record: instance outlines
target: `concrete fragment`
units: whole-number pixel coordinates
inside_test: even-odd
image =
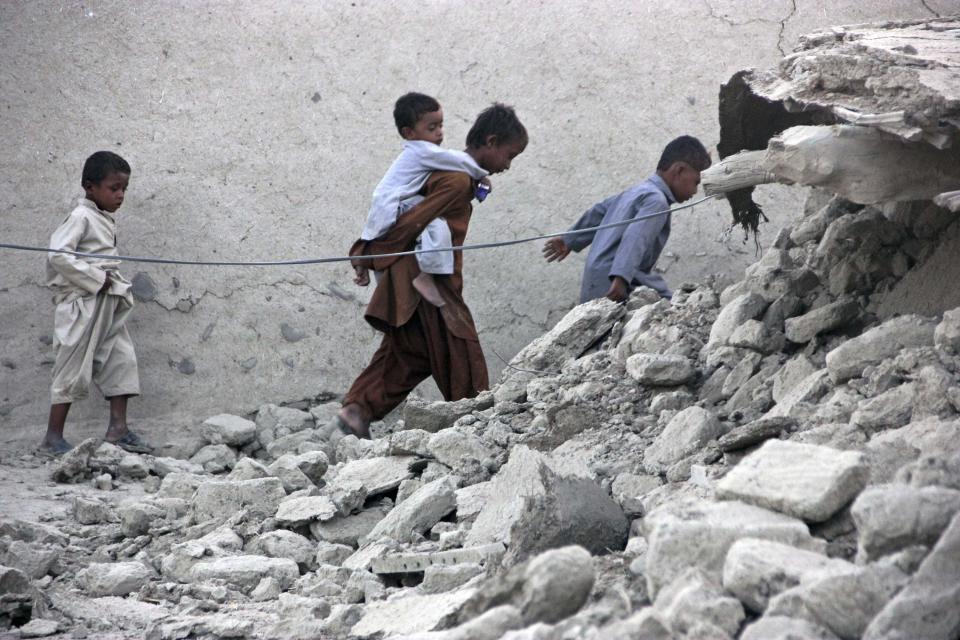
[[[432,457],[455,470],[461,467],[463,459],[467,458],[479,461],[494,457],[497,452],[475,435],[465,429],[453,427],[439,432],[432,435],[427,443],[427,449]]]
[[[467,398],[452,402],[425,402],[412,398],[408,399],[403,410],[405,428],[421,430],[431,433],[436,433],[453,426],[458,419],[465,415],[484,410],[493,405],[493,394],[486,393],[474,398]]]
[[[636,381],[641,384],[653,386],[674,386],[688,383],[696,377],[696,370],[688,357],[680,355],[644,353],[638,353],[629,357],[626,362],[627,373]]]
[[[824,333],[843,327],[858,317],[860,310],[860,306],[855,300],[846,299],[834,302],[815,309],[803,315],[785,320],[785,334],[787,339],[795,343],[807,343],[819,334]]]
[[[20,540],[24,542],[50,544],[65,546],[69,543],[69,537],[54,526],[17,519],[0,520],[0,536],[8,536],[15,540]]]
[[[839,559],[833,559],[821,554],[773,541],[748,538],[743,538],[734,543],[730,548],[724,563],[722,582],[725,589],[734,595],[752,611],[762,614],[770,598],[814,576],[856,572],[856,567],[850,563]]]
[[[247,457],[238,460],[234,467],[226,477],[227,480],[249,480],[269,477],[271,474],[268,468],[262,463],[252,458]]]
[[[884,555],[912,545],[931,545],[935,543],[956,513],[960,512],[960,490],[932,486],[919,488],[895,484],[870,486],[861,493],[851,507],[851,512],[858,534],[858,557],[867,562]]]
[[[274,517],[279,525],[294,527],[307,524],[316,520],[328,520],[337,515],[337,508],[329,496],[323,495],[319,496],[292,497],[281,502]]]
[[[419,587],[424,593],[438,593],[452,591],[459,588],[484,571],[478,563],[463,563],[450,566],[440,565],[432,565],[425,568],[423,581]]]
[[[74,518],[79,524],[88,525],[97,524],[116,521],[117,517],[113,509],[102,501],[82,496],[75,496],[72,502],[71,509]]]
[[[255,588],[263,577],[271,577],[278,581],[282,589],[287,590],[300,575],[296,562],[288,558],[273,558],[255,555],[239,555],[200,561],[194,564],[190,572],[191,579],[196,581],[219,580],[248,593]]]
[[[620,507],[592,480],[576,476],[562,476],[552,469],[546,456],[520,445],[511,449],[510,458],[490,483],[487,499],[466,538],[465,546],[473,546],[502,541],[509,549],[507,563],[514,563],[540,551],[570,544],[579,544],[598,554],[625,547],[629,524]]]
[[[715,580],[720,582],[725,557],[729,548],[736,540],[749,537],[778,541],[806,549],[818,550],[818,545],[810,535],[806,525],[800,520],[740,502],[681,501],[666,504],[652,511],[645,519],[644,525],[649,545],[646,562],[646,575],[648,591],[652,597],[689,567],[699,567]]]
[[[316,520],[310,523],[310,531],[312,536],[318,540],[341,545],[356,547],[360,540],[364,539],[387,514],[389,510],[383,507],[376,506],[371,508],[362,510],[355,514],[344,516],[339,515],[329,520],[324,521]]]
[[[224,444],[236,447],[241,447],[254,440],[256,436],[256,424],[249,420],[231,414],[219,414],[206,419],[201,426],[201,433],[209,444]]]
[[[936,348],[950,354],[956,354],[960,353],[960,308],[957,308],[944,312],[941,322],[936,326],[934,334],[934,344]]]
[[[329,461],[327,456],[323,451],[317,450],[299,453],[295,457],[296,463],[301,471],[315,484],[319,486],[322,485],[324,476],[329,466]]]
[[[738,327],[746,321],[758,318],[768,306],[768,302],[761,296],[754,293],[744,293],[727,303],[718,315],[711,328],[708,344],[715,345],[727,344],[730,337]]]
[[[410,634],[442,628],[452,622],[460,608],[474,594],[472,589],[465,589],[454,592],[426,595],[407,595],[386,600],[369,603],[365,608],[363,616],[350,630],[351,635],[358,638],[376,638],[391,634]]]
[[[960,514],[957,514],[907,585],[884,607],[868,626],[863,636],[864,640],[923,638],[927,640],[949,640],[960,635],[960,581],[956,580],[960,572]]]
[[[221,613],[202,615],[192,615],[171,619],[167,617],[152,621],[146,628],[144,632],[143,640],[180,640],[184,638],[248,638],[253,632],[255,626],[253,621],[238,618],[235,614]]]
[[[805,355],[801,353],[788,360],[772,377],[773,381],[772,394],[774,401],[778,403],[802,380],[820,369]]]
[[[624,511],[628,517],[637,517],[643,515],[643,507],[641,499],[645,494],[660,486],[663,482],[657,476],[622,473],[615,478],[611,486],[611,494]]]
[[[200,485],[210,481],[210,477],[198,474],[190,473],[173,472],[164,477],[156,494],[158,497],[183,499],[190,500]]]
[[[781,350],[785,342],[783,334],[779,332],[771,332],[763,322],[751,319],[746,321],[734,330],[727,340],[728,344],[734,347],[752,350],[759,353],[766,354]]]
[[[366,540],[373,541],[386,537],[402,542],[413,542],[446,515],[456,508],[456,485],[453,479],[446,477],[426,484],[399,505],[395,506],[386,516],[377,523],[367,536]]]
[[[38,580],[51,573],[61,573],[56,569],[64,550],[58,545],[51,545],[39,543],[29,543],[18,540],[12,540],[0,538],[0,565],[18,569],[33,579]]]
[[[881,430],[901,427],[909,423],[912,417],[916,393],[914,383],[907,383],[890,389],[875,397],[861,401],[850,417],[850,422],[860,428],[869,435]]]
[[[855,338],[848,340],[827,354],[826,359],[827,368],[831,377],[836,384],[861,375],[867,366],[878,364],[888,358],[896,356],[904,348],[933,346],[936,323],[928,319],[915,315],[905,315],[888,320],[882,324],[867,331]]]
[[[19,637],[24,639],[31,638],[40,638],[50,636],[56,633],[60,630],[60,624],[57,620],[37,618],[33,618],[25,625],[19,627]]]
[[[723,427],[714,414],[698,406],[693,406],[679,412],[672,418],[663,431],[644,452],[644,467],[650,473],[657,474],[665,472],[670,465],[694,453],[709,441],[720,437],[723,433]]]
[[[228,446],[223,444],[205,446],[190,458],[190,462],[200,466],[207,472],[214,474],[229,471],[236,463],[236,452]]]
[[[743,606],[735,599],[724,593],[717,582],[698,568],[690,567],[659,592],[653,605],[660,618],[675,637],[687,637],[692,638],[703,637],[692,632],[698,625],[706,623],[720,629],[731,638],[735,636],[745,617]]]
[[[764,616],[746,627],[739,640],[837,640],[837,637],[828,630],[807,620],[778,616]]]
[[[862,490],[869,477],[869,469],[862,453],[846,452],[824,447],[777,440],[768,440],[756,451],[750,454],[717,484],[717,497],[739,500],[774,510],[812,522],[821,522],[827,520]]]
[[[417,458],[411,456],[390,456],[356,460],[346,463],[337,473],[336,477],[329,481],[331,490],[335,489],[338,485],[350,482],[359,482],[366,490],[368,496],[373,496],[390,491],[399,486],[400,482],[413,476],[410,466]]]
[[[771,418],[761,418],[735,428],[720,437],[717,442],[718,448],[724,452],[739,451],[773,438],[780,438],[795,430],[797,426],[797,420],[789,417],[775,417]]]
[[[313,482],[301,471],[299,463],[296,456],[291,454],[286,454],[281,456],[267,467],[271,475],[276,477],[282,482],[285,492],[290,493],[315,486]]]
[[[316,551],[315,544],[308,539],[294,532],[281,529],[265,533],[254,539],[248,546],[247,551],[255,555],[263,555],[274,558],[288,558],[295,561],[302,571],[309,571],[316,568]]]
[[[148,533],[154,522],[165,519],[166,510],[155,504],[143,501],[123,505],[118,510],[122,532],[128,539]]]
[[[277,506],[286,495],[280,480],[273,477],[242,481],[208,481],[199,485],[191,500],[194,522],[218,519],[225,519],[241,509],[246,509],[251,515],[264,518],[272,515],[276,512]]]
[[[143,564],[139,562],[122,562],[118,563],[92,563],[78,573],[77,580],[82,589],[91,597],[116,596],[125,596],[138,590],[154,577],[154,572]]]

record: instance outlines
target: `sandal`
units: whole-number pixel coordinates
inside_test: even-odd
[[[146,454],[152,453],[153,448],[142,439],[139,435],[132,431],[128,430],[124,436],[114,441],[106,440],[110,443],[128,452]]]
[[[73,446],[69,444],[66,440],[60,438],[60,440],[52,444],[45,441],[38,446],[35,452],[39,456],[52,459],[61,457],[64,454],[72,450]]]

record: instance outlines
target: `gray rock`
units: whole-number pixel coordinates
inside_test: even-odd
[[[388,513],[388,509],[377,506],[346,516],[338,516],[326,521],[314,521],[310,523],[310,531],[312,536],[318,540],[339,545],[347,545],[355,548],[361,540],[368,536],[373,529]]]
[[[660,486],[662,482],[658,476],[623,473],[617,475],[611,486],[611,494],[628,517],[638,517],[643,515],[643,504],[641,498],[647,493]]]
[[[322,495],[320,496],[292,497],[281,502],[274,517],[278,525],[294,527],[308,524],[316,520],[328,520],[336,516],[338,512],[337,507],[329,496]]]
[[[834,382],[839,383],[861,375],[867,366],[878,364],[884,360],[895,356],[904,348],[933,346],[936,323],[918,315],[903,315],[889,320],[842,344],[827,354],[826,362],[830,375]]]
[[[745,538],[737,541],[731,546],[724,562],[722,582],[725,589],[734,595],[750,609],[761,614],[766,608],[770,598],[815,576],[856,572],[856,566],[843,560],[830,558],[821,554],[768,540]]]
[[[228,446],[224,444],[208,445],[199,450],[194,456],[190,458],[190,462],[201,466],[206,472],[215,474],[229,471],[236,463],[236,452]]]
[[[455,495],[456,485],[454,480],[448,477],[439,479],[424,485],[402,503],[398,505],[373,527],[366,539],[372,542],[384,537],[403,542],[412,542],[416,540],[446,515],[453,511],[457,505]]]
[[[15,540],[19,540],[24,542],[50,544],[65,546],[69,543],[69,537],[54,526],[17,519],[0,521],[0,536],[7,536]]]
[[[728,344],[735,347],[742,348],[765,354],[771,353],[782,349],[785,341],[783,334],[779,332],[771,332],[764,323],[758,320],[747,320],[733,331],[727,340]]]
[[[190,572],[192,580],[200,581],[209,580],[219,580],[240,590],[248,593],[254,589],[263,577],[272,577],[278,582],[283,590],[289,589],[300,575],[296,562],[288,558],[273,558],[255,555],[239,555],[201,561],[194,564]]]
[[[480,513],[487,501],[493,483],[489,481],[460,488],[456,491],[457,511],[457,518],[460,522],[472,520]]]
[[[850,417],[850,422],[859,427],[869,435],[880,430],[900,427],[910,423],[913,411],[915,394],[915,384],[909,383],[892,388],[875,397],[861,401],[856,409]]]
[[[201,426],[201,432],[204,438],[211,444],[224,444],[236,447],[240,447],[254,440],[257,428],[255,423],[238,416],[227,414],[219,414],[206,419]]]
[[[191,569],[199,561],[233,555],[242,549],[243,541],[235,532],[226,527],[221,527],[195,540],[174,544],[170,547],[170,551],[161,559],[160,566],[161,573],[165,579],[185,583],[191,581]]]
[[[459,588],[484,571],[478,563],[464,563],[449,566],[441,565],[429,565],[424,572],[424,578],[419,587],[424,593],[439,593],[451,591]]]
[[[278,436],[266,446],[267,456],[271,459],[276,459],[284,455],[294,455],[307,450],[321,450],[330,455],[334,452],[330,442],[324,439],[320,430],[307,428],[296,432]]]
[[[163,478],[172,473],[180,473],[203,474],[203,468],[199,465],[192,463],[187,460],[169,457],[154,457],[149,463],[149,467],[151,472],[161,478]]]
[[[0,565],[18,569],[33,579],[40,579],[53,572],[59,573],[63,570],[56,571],[59,562],[64,550],[59,545],[50,545],[39,543],[29,543],[18,540],[0,539]]]
[[[707,623],[720,629],[731,638],[735,636],[745,618],[744,609],[738,600],[725,594],[717,582],[698,568],[690,567],[659,592],[653,605],[660,618],[675,637],[699,638],[704,636],[692,633],[697,625]]]
[[[741,636],[739,640],[837,640],[837,637],[828,630],[807,620],[778,616],[765,616],[747,626]]]
[[[889,484],[869,487],[861,493],[851,507],[851,513],[858,532],[858,555],[862,560],[869,561],[906,547],[919,544],[929,546],[935,543],[956,513],[960,512],[960,491],[941,487],[929,487],[917,488],[904,485]]]
[[[90,597],[117,596],[124,596],[137,591],[151,580],[154,576],[154,572],[143,564],[139,562],[122,562],[118,563],[92,563],[78,573],[77,582]]]
[[[860,306],[855,300],[847,299],[828,304],[813,310],[801,316],[790,318],[785,321],[785,334],[787,339],[795,343],[807,343],[819,334],[824,333],[843,327],[858,317],[860,312]]]
[[[664,430],[644,452],[644,467],[648,472],[656,474],[665,472],[670,465],[694,453],[712,439],[719,438],[723,433],[723,426],[714,414],[698,406],[692,406],[676,414],[669,422]]]
[[[409,398],[404,407],[403,414],[405,428],[420,430],[435,433],[451,427],[462,416],[486,409],[493,405],[493,394],[486,393],[474,398],[467,398],[453,402],[426,402],[413,398]]]
[[[342,544],[321,541],[316,544],[316,561],[318,565],[332,565],[339,566],[349,557],[354,553],[354,549],[350,546]]]
[[[748,351],[733,365],[723,383],[721,390],[721,398],[730,398],[753,377],[762,359],[761,354],[752,351]]]
[[[475,435],[464,429],[453,427],[438,432],[431,436],[427,444],[427,448],[433,458],[455,470],[461,468],[464,458],[480,461],[496,456],[497,452]]]
[[[329,467],[329,461],[327,455],[322,451],[316,450],[296,454],[295,459],[300,470],[315,484],[319,486],[323,484],[323,479]]]
[[[688,357],[680,355],[643,353],[638,353],[629,357],[626,362],[627,373],[636,381],[641,384],[653,386],[674,386],[688,383],[696,377],[696,370]]]
[[[90,477],[92,473],[89,463],[91,456],[104,441],[97,438],[88,438],[78,444],[71,450],[61,456],[51,471],[51,479],[60,483],[76,483]]]
[[[644,520],[649,546],[646,563],[646,575],[648,591],[652,597],[689,567],[700,567],[714,580],[720,582],[725,557],[730,546],[741,538],[758,538],[777,541],[811,550],[819,550],[819,545],[811,536],[806,525],[800,520],[740,502],[674,501],[653,510]]]
[[[389,456],[349,461],[343,466],[329,483],[332,491],[339,485],[358,481],[366,490],[368,496],[374,496],[396,489],[402,481],[413,476],[410,466],[417,458],[411,456]]]
[[[957,413],[957,409],[950,397],[960,393],[953,375],[942,366],[938,365],[929,365],[921,368],[915,376],[912,419],[919,419],[927,417],[949,418]]]
[[[198,487],[202,484],[211,481],[209,477],[204,475],[189,473],[173,472],[164,477],[157,492],[157,497],[191,500]]]
[[[286,454],[281,456],[269,465],[268,469],[271,475],[276,477],[282,482],[285,492],[290,493],[315,486],[313,482],[301,470],[297,457],[291,454]]]
[[[219,613],[198,616],[194,615],[171,619],[166,617],[150,622],[143,633],[144,640],[179,640],[185,638],[248,638],[254,629],[254,621],[239,619],[235,614]]]
[[[276,439],[308,429],[312,429],[315,425],[313,418],[309,413],[288,407],[282,407],[272,404],[266,404],[259,408],[255,421],[257,428],[257,441],[265,448]]]
[[[941,322],[936,326],[934,334],[934,344],[936,348],[950,354],[960,354],[960,308],[957,308],[944,312]]]
[[[597,554],[613,549],[622,549],[626,543],[629,524],[620,507],[593,481],[579,476],[558,474],[551,466],[548,457],[518,444],[511,451],[509,460],[499,471],[486,490],[487,498],[467,536],[464,546],[475,546],[495,542],[504,542],[509,550],[506,562],[510,564],[547,549],[574,544],[578,544]]]
[[[674,640],[674,637],[653,607],[645,607],[627,618],[608,625],[599,630],[598,637],[604,640],[633,640],[642,638],[644,640]],[[531,635],[530,637],[508,634],[503,640],[549,640],[554,637],[549,626],[543,630],[543,635]],[[530,627],[531,630],[537,627]]]
[[[30,622],[24,625],[19,628],[20,638],[38,638],[50,636],[56,633],[60,630],[60,623],[56,620],[37,618],[32,618]]]
[[[767,418],[788,416],[795,417],[806,417],[807,413],[812,413],[811,405],[818,402],[831,390],[830,375],[826,369],[816,371],[795,384],[763,417]]]
[[[717,497],[740,500],[759,506],[772,509],[812,522],[824,522],[838,511],[863,489],[869,477],[869,469],[863,455],[857,452],[841,451],[825,447],[778,440],[768,440],[756,451],[750,454],[717,484]]]
[[[133,538],[148,533],[155,522],[163,520],[167,514],[166,510],[155,504],[144,500],[124,505],[117,510],[120,518],[121,531],[127,538]]]
[[[411,456],[429,457],[432,455],[426,446],[432,434],[426,430],[420,429],[406,429],[389,434],[389,454],[392,456]]]
[[[117,521],[117,516],[112,508],[105,503],[99,500],[82,496],[75,496],[72,502],[72,513],[75,520],[80,524],[87,525],[98,524]]]
[[[788,417],[775,417],[773,418],[761,418],[735,428],[720,437],[717,442],[718,448],[723,452],[739,451],[773,438],[780,438],[785,436],[796,429],[798,423],[795,419]]]
[[[226,477],[227,480],[235,481],[257,479],[271,476],[269,469],[262,463],[252,458],[247,457],[239,459],[231,471]]]
[[[350,635],[359,638],[375,638],[397,634],[412,634],[442,628],[449,625],[455,618],[461,607],[474,594],[472,589],[465,589],[454,592],[423,595],[419,594],[402,596],[367,604],[362,617],[350,630]]]
[[[897,482],[915,487],[938,486],[954,489],[960,489],[960,451],[951,455],[947,453],[940,455],[936,454],[920,457],[914,462],[907,464],[898,471],[896,477]]]
[[[22,625],[28,622],[33,614],[33,604],[35,593],[33,586],[29,577],[18,569],[0,565],[0,628],[7,629],[11,626]]]
[[[199,485],[191,501],[194,522],[201,522],[212,520],[222,520],[231,516],[241,509],[246,509],[252,516],[264,518],[274,514],[279,503],[286,495],[280,480],[276,478],[263,478],[254,480],[234,481],[208,481]]]
[[[936,544],[907,585],[884,607],[868,626],[863,636],[864,640],[923,638],[927,640],[950,640],[960,635],[960,581],[956,580],[960,572],[960,513],[953,519]]]
[[[943,421],[933,417],[912,422],[901,428],[884,431],[873,435],[866,446],[865,451],[871,467],[871,483],[891,482],[899,469],[923,456],[932,455],[955,450],[956,442],[960,441],[960,421],[956,420]]]
[[[820,369],[804,354],[798,354],[786,362],[772,377],[773,382],[772,395],[775,402],[780,403],[787,394],[803,380]]]
[[[262,555],[274,558],[288,558],[296,562],[301,571],[310,571],[316,569],[317,565],[315,544],[305,537],[291,531],[281,529],[262,534],[248,544],[246,551],[255,555]]]
[[[745,293],[728,302],[720,312],[712,325],[708,344],[716,345],[727,344],[730,337],[740,325],[747,321],[760,317],[769,304],[762,296],[752,293]]]

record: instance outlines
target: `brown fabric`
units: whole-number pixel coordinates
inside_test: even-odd
[[[365,314],[367,321],[384,335],[383,341],[370,363],[353,384],[343,402],[358,404],[368,419],[379,419],[403,401],[411,390],[428,376],[432,375],[445,399],[454,400],[474,396],[489,385],[485,361],[471,313],[462,296],[463,252],[455,252],[454,274],[432,276],[447,305],[439,309],[422,300],[412,283],[420,270],[415,256],[408,256],[357,261],[379,272],[377,285]],[[463,246],[472,212],[473,181],[468,174],[453,172],[434,172],[424,187],[425,200],[398,218],[397,223],[384,236],[373,241],[358,240],[350,250],[350,256],[383,254],[412,250],[420,233],[431,220],[443,216],[450,228],[453,246]]]
[[[401,403],[418,384],[432,375],[445,400],[454,400],[475,396],[489,386],[486,364],[479,342],[461,339],[448,330],[440,310],[425,302],[418,305],[412,318],[400,328],[389,327],[371,362],[355,381],[344,399],[344,404],[357,404],[366,420],[380,419]]]

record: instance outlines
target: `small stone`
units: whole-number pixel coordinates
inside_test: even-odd
[[[252,441],[256,436],[256,423],[241,417],[229,414],[219,414],[206,419],[201,426],[201,432],[204,438],[211,444],[224,444],[236,447],[240,447]]]

